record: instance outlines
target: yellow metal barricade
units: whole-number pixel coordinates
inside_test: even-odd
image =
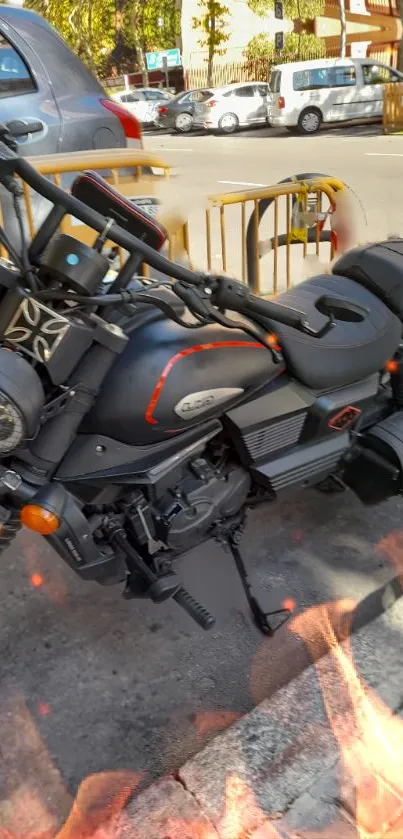
[[[210,196],[203,223],[201,217],[188,220],[187,238],[190,243],[189,253],[193,266],[211,271],[221,271],[237,278],[248,284],[255,293],[267,296],[274,295],[295,283],[293,268],[297,254],[301,262],[311,253],[324,262],[329,262],[333,255],[329,218],[335,206],[338,193],[345,188],[342,182],[334,178],[315,178],[310,180],[279,184],[274,186],[240,192],[218,194]],[[302,208],[306,224],[301,228],[295,229],[295,206]]]
[[[169,177],[170,166],[155,154],[143,150],[133,149],[108,149],[42,156],[28,158],[29,162],[42,174],[48,177],[59,187],[63,189],[63,177],[88,170],[96,170],[123,195],[130,198],[145,196],[158,196],[158,186],[161,180]],[[95,240],[94,231],[67,214],[60,225],[60,230],[90,245]],[[32,237],[39,225],[33,206],[32,190],[24,183],[24,197],[27,221],[30,236]],[[175,230],[171,230],[171,236],[175,236]],[[120,253],[121,261],[124,254]]]
[[[403,132],[403,83],[393,83],[383,85],[383,130],[386,134],[398,132]]]

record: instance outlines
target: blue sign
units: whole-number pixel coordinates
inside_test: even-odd
[[[146,53],[147,70],[158,70],[168,68],[176,67],[181,65],[181,57],[179,49],[170,49],[170,50]]]

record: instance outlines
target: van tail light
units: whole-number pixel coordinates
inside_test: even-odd
[[[285,107],[285,101],[284,97],[280,96],[278,99],[278,108],[280,109],[284,109]]]
[[[205,104],[210,108],[212,108],[216,106],[217,105],[217,101],[213,99],[209,101]]]
[[[106,99],[101,99],[100,101],[103,107],[114,114],[119,119],[127,139],[136,139],[140,141],[142,140],[142,133],[140,124],[134,115],[121,105],[112,100]]]
[[[168,112],[168,111],[167,107],[163,106],[159,106],[157,109],[158,113],[161,114],[167,114]]]

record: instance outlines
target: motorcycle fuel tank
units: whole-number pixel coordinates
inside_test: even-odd
[[[102,390],[81,431],[85,433],[104,435],[127,444],[144,445],[166,439],[168,435],[179,433],[210,418],[219,416],[230,406],[235,405],[283,371],[281,365],[274,362],[269,350],[240,330],[231,330],[214,323],[197,329],[188,329],[169,320],[159,319],[135,330],[125,350],[113,366],[103,385]]]

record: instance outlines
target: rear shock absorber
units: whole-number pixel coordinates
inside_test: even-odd
[[[20,520],[19,513],[16,509],[10,508],[6,511],[8,512],[8,517],[4,522],[0,524],[0,554],[4,552],[10,545],[14,538],[22,527]]]

